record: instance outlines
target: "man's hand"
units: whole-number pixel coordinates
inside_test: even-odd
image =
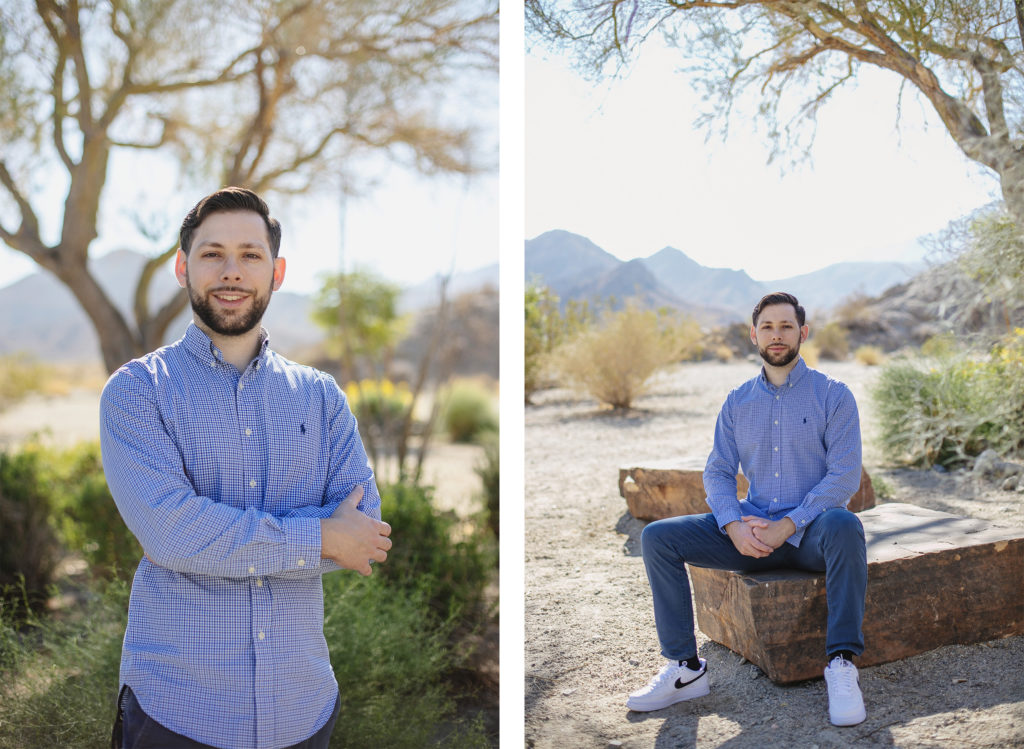
[[[770,521],[754,516],[744,516],[743,520],[748,521],[752,528],[752,532],[755,538],[764,544],[770,546],[773,550],[779,548],[796,530],[795,524],[790,517],[784,517],[776,521]]]
[[[761,524],[765,524],[769,522],[755,516],[743,516],[741,521],[733,521],[725,525],[724,528],[738,551],[743,555],[758,558],[766,557],[774,550],[769,546],[755,535],[755,528]]]
[[[388,523],[376,520],[359,511],[357,507],[363,496],[363,486],[356,486],[352,493],[345,498],[331,517],[321,520],[321,556],[331,559],[341,567],[354,570],[365,577],[371,574],[370,560],[381,562],[386,560],[388,550],[393,546],[390,538],[391,528]]]

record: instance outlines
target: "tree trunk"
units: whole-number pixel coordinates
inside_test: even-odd
[[[72,267],[64,266],[59,267],[58,276],[72,292],[88,316],[99,338],[101,351],[106,369],[110,374],[126,362],[144,353],[138,340],[129,327],[122,314],[110,300],[83,263]]]
[[[999,173],[1001,190],[1006,207],[1018,227],[1024,230],[1024,155],[1020,150],[1015,150],[1003,160],[1003,167]]]

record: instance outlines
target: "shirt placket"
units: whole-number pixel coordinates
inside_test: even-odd
[[[770,433],[771,437],[769,446],[771,458],[770,464],[772,473],[771,486],[771,499],[769,509],[769,517],[774,520],[779,512],[781,504],[783,472],[782,467],[782,452],[780,448],[782,443],[782,432],[783,388],[775,388],[772,393],[771,408],[771,415],[772,423]]]
[[[255,672],[254,677],[256,714],[255,719],[257,746],[272,746],[276,715],[276,706],[272,686],[275,673],[272,642],[273,634],[273,604],[271,587],[263,572],[253,565],[248,568],[249,578],[252,629],[251,634],[254,651]],[[264,467],[267,459],[267,438],[264,425],[259,418],[259,396],[257,383],[260,364],[256,362],[250,365],[238,380],[235,393],[237,424],[243,446],[244,488],[247,506],[263,510],[265,489]]]

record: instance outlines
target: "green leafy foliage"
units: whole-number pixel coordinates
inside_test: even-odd
[[[882,427],[881,441],[887,452],[899,460],[913,465],[954,467],[963,464],[986,448],[993,448],[1005,458],[1024,456],[1024,327],[1018,329],[994,346],[986,357],[977,357],[956,348],[951,338],[929,341],[918,356],[894,361],[884,367],[873,393]]]
[[[457,380],[452,382],[443,398],[441,421],[453,442],[467,443],[480,441],[486,434],[496,432],[498,428],[498,418],[492,393],[473,380]]]

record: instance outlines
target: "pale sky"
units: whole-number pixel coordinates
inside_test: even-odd
[[[468,179],[460,177],[425,177],[381,160],[372,166],[374,185],[347,201],[345,228],[345,269],[368,268],[401,285],[412,285],[449,270],[470,271],[498,262],[498,177],[493,171]],[[112,250],[126,248],[153,254],[173,240],[185,214],[204,193],[180,188],[173,162],[144,153],[127,156],[122,151],[112,162],[108,184],[115,190],[105,195],[101,210],[100,235],[90,248],[90,257],[99,257]],[[317,288],[317,273],[337,270],[341,262],[341,237],[340,198],[335,194],[284,198],[270,194],[266,196],[273,215],[283,223],[282,254],[288,261],[284,290],[306,293]],[[145,214],[155,213],[169,231],[159,246],[150,243],[135,230],[135,223],[126,216],[126,204],[137,198],[150,206]],[[37,203],[42,219],[49,229],[44,239],[54,242],[67,185],[56,174]],[[38,269],[26,256],[0,244],[0,288]]]
[[[622,260],[648,256],[669,245],[707,266],[744,269],[755,279],[770,280],[808,272],[836,262],[854,260],[918,260],[924,254],[916,238],[942,229],[952,220],[998,198],[998,183],[987,171],[962,156],[930,107],[908,89],[904,92],[902,124],[896,128],[897,77],[885,71],[864,71],[856,88],[841,92],[820,111],[812,163],[768,165],[768,146],[751,121],[735,118],[728,141],[709,140],[692,125],[699,99],[678,68],[680,55],[652,38],[624,80],[587,81],[574,72],[566,59],[535,48],[526,57],[526,238],[555,228],[581,234]]]

